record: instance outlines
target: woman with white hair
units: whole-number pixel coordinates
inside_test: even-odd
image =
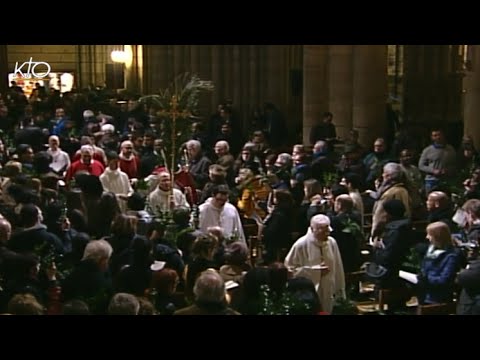
[[[345,298],[345,279],[343,265],[338,246],[334,238],[329,236],[331,230],[329,217],[320,214],[312,217],[307,234],[297,240],[290,250],[285,259],[285,266],[293,273],[294,277],[306,277],[312,280],[315,285],[323,310],[329,313],[333,310],[335,299],[340,298]]]

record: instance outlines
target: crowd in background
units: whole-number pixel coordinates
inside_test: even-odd
[[[0,186],[0,313],[61,314],[265,314],[265,296],[274,304],[288,303],[294,314],[334,313],[335,301],[359,294],[359,288],[350,288],[347,275],[363,268],[362,249],[370,252],[366,274],[378,289],[408,288],[423,305],[457,300],[459,314],[478,313],[477,254],[480,213],[480,162],[471,138],[465,136],[458,150],[449,145],[441,128],[431,129],[427,147],[399,123],[393,134],[379,134],[373,144],[359,144],[357,130],[352,128],[347,138],[337,138],[333,113],[326,112],[310,133],[310,144],[289,144],[284,117],[274,104],[266,103],[254,110],[250,119],[239,119],[231,101],[226,100],[210,118],[192,117],[182,131],[188,136],[176,149],[174,169],[171,162],[171,124],[158,109],[134,98],[92,89],[61,94],[53,89],[48,93],[39,84],[28,99],[14,82],[8,92],[0,96],[0,163],[2,170]],[[407,285],[397,274],[412,253],[420,259],[416,286]],[[403,300],[391,307],[404,307]]]

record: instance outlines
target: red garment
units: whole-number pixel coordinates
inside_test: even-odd
[[[63,306],[61,300],[60,302],[61,294],[61,287],[57,286],[53,286],[48,289],[48,296],[47,315],[58,315],[62,314]]]
[[[99,176],[103,173],[105,169],[103,165],[99,161],[95,160],[91,160],[93,161],[88,165],[84,164],[79,160],[74,162],[73,162],[69,168],[68,167],[67,173],[65,179],[67,182],[71,180],[76,173],[80,171],[86,171],[90,174],[92,175]]]
[[[127,160],[121,157],[120,156],[119,162],[119,166],[120,170],[124,172],[128,175],[129,179],[136,178],[140,177],[139,176],[140,161],[138,157],[134,156],[132,160]]]
[[[101,153],[95,151],[93,155],[93,159],[99,161],[103,166],[107,165],[104,163],[104,159]],[[72,162],[72,163],[77,161],[80,160],[81,156],[80,150],[78,150],[73,157]]]

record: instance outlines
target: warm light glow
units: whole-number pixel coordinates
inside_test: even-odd
[[[133,58],[133,52],[132,45],[124,45],[124,51],[126,55],[126,57],[125,64],[126,68],[130,68],[132,66]]]
[[[116,50],[114,51],[112,51],[111,56],[112,61],[116,62],[123,63],[127,62],[128,58],[128,54],[124,51],[120,51]]]

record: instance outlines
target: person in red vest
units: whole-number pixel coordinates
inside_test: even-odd
[[[70,167],[68,168],[65,180],[67,183],[74,177],[76,173],[80,171],[87,172],[92,175],[99,177],[105,170],[103,164],[98,161],[93,159],[94,150],[91,145],[83,145],[80,150],[80,159],[72,163]]]

